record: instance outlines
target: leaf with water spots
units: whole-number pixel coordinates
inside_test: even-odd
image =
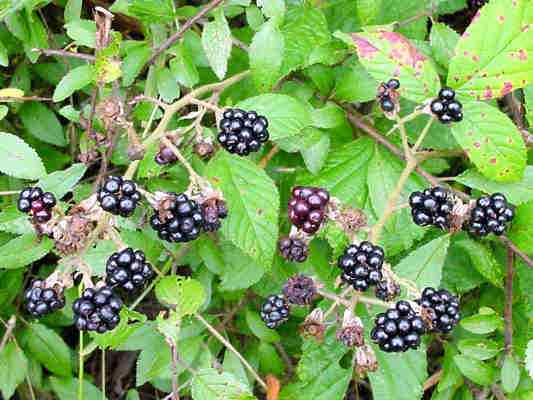
[[[492,0],[483,7],[479,11],[468,28],[462,36],[455,50],[455,55],[450,62],[448,81],[448,85],[456,89],[458,93],[470,96],[479,100],[499,98],[516,89],[524,87],[533,81],[533,29],[533,3],[529,0]]]
[[[380,82],[385,82],[394,77],[400,80],[401,86],[398,91],[400,95],[410,100],[420,102],[435,95],[440,87],[438,75],[430,59],[424,55],[406,38],[397,32],[380,31],[348,34],[337,32],[335,36],[354,46],[361,62],[373,78]]]
[[[526,165],[526,148],[521,135],[517,128],[507,116],[488,104],[480,102],[465,102],[463,106],[464,119],[462,122],[453,124],[451,128],[454,137],[480,172],[489,179],[500,182],[510,182],[522,179]]]

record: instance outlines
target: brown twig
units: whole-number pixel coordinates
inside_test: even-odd
[[[172,376],[171,375],[172,392],[170,398],[172,400],[179,400],[179,394],[178,371],[178,357],[177,346],[175,342],[172,338],[168,337],[167,336],[166,340],[171,350],[171,354]]]
[[[274,342],[274,346],[287,366],[287,379],[289,379],[293,376],[294,372],[294,367],[290,358],[282,344],[279,342]]]
[[[441,369],[432,374],[425,382],[423,386],[423,390],[424,392],[428,390],[437,384],[440,380],[442,376],[443,372],[443,370]]]
[[[507,399],[502,390],[497,384],[493,384],[492,386],[491,384],[491,390],[497,400],[507,400]]]
[[[39,48],[35,48],[31,50],[47,56],[53,56],[66,57],[82,59],[90,62],[94,62],[96,58],[95,56],[88,54],[72,52],[66,50],[46,49]]]
[[[497,238],[509,248],[524,261],[529,268],[533,268],[533,260],[526,254],[517,247],[508,237],[505,236],[501,236]]]
[[[260,161],[258,165],[260,168],[265,169],[268,164],[270,161],[280,150],[279,146],[275,145],[270,150]]]
[[[507,268],[505,290],[504,324],[504,339],[505,347],[504,345],[505,352],[508,356],[512,353],[513,331],[512,319],[513,303],[513,287],[514,265],[514,253],[510,247],[507,247]]]
[[[520,131],[525,142],[526,146],[533,146],[533,136],[527,129],[524,122],[524,108],[521,102],[515,97],[515,92],[510,92],[512,93],[507,94],[503,99],[508,107],[511,114],[514,122]]]
[[[9,320],[5,324],[6,330],[3,337],[1,342],[0,343],[0,353],[1,353],[7,343],[7,342],[11,336],[14,329],[16,325],[16,316],[12,315]]]

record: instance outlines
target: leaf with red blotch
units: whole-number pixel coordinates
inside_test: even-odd
[[[380,30],[371,32],[346,34],[338,32],[334,35],[356,48],[360,61],[370,74],[379,82],[386,82],[393,77],[400,80],[401,86],[398,92],[402,96],[417,103],[436,95],[440,88],[439,78],[432,61],[424,55],[406,38],[399,33]]]
[[[533,4],[532,0],[492,0],[478,11],[471,24],[459,40],[454,57],[451,58],[447,83],[460,94],[481,100],[487,100],[502,97],[514,90],[524,87],[533,82]]]

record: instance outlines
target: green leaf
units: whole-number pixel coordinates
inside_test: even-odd
[[[491,251],[483,244],[473,240],[465,236],[459,240],[455,241],[454,245],[462,249],[470,258],[473,265],[481,275],[491,283],[497,287],[503,288],[503,282],[504,274],[502,270]]]
[[[133,0],[128,8],[128,12],[148,24],[170,22],[173,20],[174,14],[172,7],[171,1],[167,0]]]
[[[38,260],[46,255],[53,248],[53,241],[46,236],[39,238],[33,233],[30,233],[13,239],[0,247],[0,259],[2,262],[0,268],[9,269],[15,269],[24,267],[33,262]]]
[[[70,96],[76,91],[80,90],[94,81],[94,67],[91,65],[83,65],[69,71],[61,80],[54,90],[53,99],[54,102],[59,102],[64,100]]]
[[[70,400],[77,399],[78,397],[79,380],[77,378],[69,377],[63,377],[61,378],[53,376],[50,379],[50,383],[53,390],[57,395],[59,400]],[[105,399],[100,390],[90,382],[87,380],[83,380],[83,400],[100,400]]]
[[[454,356],[454,361],[457,366],[460,370],[463,375],[474,382],[480,385],[489,385],[493,383],[493,378],[495,370],[490,366],[480,361],[460,355]]]
[[[98,276],[102,277],[105,275],[106,267],[107,260],[111,254],[117,250],[117,246],[113,241],[109,240],[99,240],[83,254],[82,259],[91,269],[92,274]]]
[[[232,40],[231,31],[221,8],[215,14],[215,19],[207,24],[205,26],[202,33],[202,45],[210,65],[213,70],[219,79],[223,79],[226,74],[227,70],[228,61],[231,54],[232,44]]]
[[[0,42],[0,66],[7,67],[9,64],[8,51],[7,49],[1,41]]]
[[[503,326],[503,322],[501,317],[497,314],[493,312],[493,313],[482,314],[478,314],[464,318],[463,318],[461,322],[461,326],[465,329],[471,332],[478,334],[486,334],[490,333]]]
[[[17,178],[26,179],[38,179],[46,174],[44,166],[37,153],[31,147],[18,137],[9,133],[0,132],[0,171],[6,174]]]
[[[262,8],[262,12],[266,17],[271,18],[279,22],[283,17],[285,13],[286,8],[285,4],[285,0],[257,0],[257,5]]]
[[[318,174],[324,165],[327,159],[330,147],[330,139],[328,135],[322,135],[317,143],[314,144],[306,149],[301,150],[302,157],[307,168],[310,172],[314,174]]]
[[[100,349],[105,349],[107,348],[116,349],[127,341],[129,337],[139,330],[146,321],[147,319],[145,315],[130,310],[125,307],[124,306],[120,312],[120,321],[117,327],[111,331],[102,334],[92,333],[91,336]]]
[[[143,67],[149,59],[151,55],[151,50],[147,43],[140,43],[134,47],[129,50],[126,56],[123,60],[122,66],[123,80],[123,86],[130,86],[141,71]]]
[[[446,68],[448,68],[450,60],[454,54],[454,50],[460,37],[455,31],[443,23],[437,23],[432,25],[430,36],[430,41],[434,58],[438,63]]]
[[[507,393],[514,393],[520,381],[520,370],[518,365],[516,361],[512,355],[507,355],[504,360],[501,371],[501,382],[503,390]]]
[[[500,182],[510,182],[520,180],[523,176],[526,164],[526,148],[521,135],[517,128],[507,116],[494,107],[486,103],[469,101],[464,103],[463,107],[464,117],[463,121],[452,125],[451,129],[454,137],[465,151],[470,159],[481,173],[490,179]]]
[[[57,375],[64,376],[70,376],[72,372],[72,366],[70,349],[59,335],[49,328],[39,323],[30,323],[22,334],[21,343],[28,355],[36,359],[50,371]]]
[[[279,335],[275,330],[267,328],[257,312],[248,309],[246,312],[246,322],[248,326],[254,335],[261,340],[270,343],[279,342],[281,339]]]
[[[71,21],[77,20],[81,18],[82,5],[82,0],[68,0],[65,6],[64,15],[65,22],[73,22]]]
[[[530,377],[533,379],[533,340],[530,340],[527,345],[527,347],[525,355],[525,367],[528,372]]]
[[[469,96],[481,100],[486,100],[501,97],[512,91],[525,86],[532,81],[531,71],[533,67],[533,59],[531,55],[533,51],[533,30],[529,29],[533,20],[533,14],[531,10],[531,4],[529,0],[515,0],[510,3],[505,0],[494,0],[481,8],[478,15],[469,26],[459,41],[455,51],[455,56],[451,59],[448,77],[448,85],[456,89],[459,94]],[[466,109],[464,115],[469,115]]]
[[[227,372],[220,373],[216,370],[212,368],[206,368],[198,371],[194,376],[192,382],[192,389],[191,391],[193,400],[252,400],[256,399],[247,386],[237,379],[234,375]]]
[[[28,215],[23,214],[17,209],[16,205],[12,205],[4,208],[0,214],[0,230],[18,235],[31,234],[34,232],[34,228],[27,216]]]
[[[4,105],[0,105],[0,120],[3,120],[7,115],[9,111],[9,109],[8,107]]]
[[[243,289],[247,288],[258,282],[264,274],[268,266],[262,264],[252,258],[248,255],[244,253],[240,249],[229,242],[225,242],[220,246],[223,253],[223,259],[224,265],[222,271],[220,271],[221,279],[220,289],[228,291]]]
[[[152,343],[146,344],[145,343],[137,361],[136,372],[136,386],[141,386],[147,382],[157,378],[164,374],[169,374],[171,366],[171,353],[169,348],[162,335],[158,334],[157,339]]]
[[[17,386],[24,381],[26,375],[28,370],[28,362],[24,353],[18,349],[13,341],[9,341],[5,345],[0,353],[0,375],[2,378],[0,381],[0,391],[5,399],[10,399],[14,393]]]
[[[79,45],[94,48],[96,43],[96,25],[94,21],[88,20],[79,19],[68,23],[65,26],[68,36],[72,39]]]
[[[245,159],[232,156],[225,152],[220,152],[208,165],[208,176],[214,185],[221,189],[231,211],[222,226],[222,234],[258,263],[268,269],[272,263],[278,235],[279,194],[277,188],[265,172],[253,163]]]
[[[157,71],[157,86],[159,94],[163,100],[168,103],[172,102],[180,96],[180,89],[176,79],[171,71],[167,68],[162,68]]]
[[[249,53],[250,63],[250,67],[254,81],[260,92],[269,92],[280,77],[280,70],[282,63],[284,51],[284,38],[276,25],[271,20],[263,25],[259,31],[255,34],[250,47]]]
[[[70,191],[71,191],[84,175],[87,169],[86,165],[81,163],[77,163],[62,171],[56,171],[43,177],[38,183],[37,186],[41,187],[43,191],[48,191],[53,193],[57,198],[61,198]]]
[[[204,302],[206,297],[205,289],[200,282],[194,279],[184,279],[179,276],[168,276],[161,279],[157,284],[155,288],[156,296],[160,302],[175,306],[176,310],[180,317],[195,314]]]
[[[533,253],[533,227],[531,223],[533,215],[533,201],[523,204],[515,209],[515,214],[511,229],[508,235],[515,245],[519,247],[522,250],[529,254]]]
[[[343,67],[339,70],[334,91],[335,96],[338,100],[352,102],[364,102],[374,100],[376,95],[376,89],[378,86],[378,82],[372,77],[358,60],[354,60],[349,66]]]
[[[398,91],[401,96],[416,102],[420,102],[435,95],[440,87],[439,79],[431,60],[417,50],[411,42],[399,33],[383,31],[346,34],[336,33],[337,37],[355,46],[360,61],[377,82],[386,82],[392,77],[398,78],[402,84]]]
[[[188,48],[181,44],[176,47],[176,57],[171,60],[169,64],[171,71],[178,82],[183,85],[190,88],[194,86],[199,80],[199,74],[195,64],[194,63],[191,52]]]
[[[48,143],[63,147],[67,145],[67,141],[62,127],[54,112],[52,111],[43,104],[38,102],[26,102],[19,111],[19,115],[26,130],[31,134],[38,139]]]
[[[457,344],[459,349],[462,354],[468,357],[483,361],[494,357],[502,350],[500,346],[494,341],[485,338],[481,339],[466,339],[460,340]]]
[[[417,287],[421,290],[427,287],[439,287],[442,274],[442,270],[446,257],[450,241],[450,235],[444,235],[420,247],[412,252],[399,263],[394,269],[395,273],[399,276],[410,280],[416,283]]]

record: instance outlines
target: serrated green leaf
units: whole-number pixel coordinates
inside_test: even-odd
[[[50,379],[50,383],[53,390],[57,395],[59,400],[70,400],[78,398],[79,379],[71,377],[58,377],[52,376]],[[90,382],[87,380],[83,380],[83,400],[100,400],[105,399],[100,390]]]
[[[454,137],[480,172],[487,177],[498,182],[511,182],[520,180],[523,176],[526,165],[526,148],[520,132],[507,116],[494,107],[485,103],[468,101],[463,106],[464,118],[462,122],[453,124],[451,128]]]
[[[223,242],[220,246],[222,252],[224,266],[220,272],[221,280],[220,289],[228,291],[244,289],[249,287],[256,283],[261,279],[268,268],[264,265],[255,260],[230,242]]]
[[[59,146],[66,146],[67,143],[63,129],[55,113],[43,104],[38,102],[28,102],[23,105],[19,111],[19,115],[26,130],[32,135],[38,139],[45,142]]]
[[[96,42],[96,26],[95,22],[90,20],[79,19],[68,23],[65,26],[68,36],[75,41],[80,45],[89,47],[94,49]]]
[[[280,77],[280,69],[282,64],[284,51],[284,38],[276,25],[271,20],[263,25],[259,31],[255,34],[251,44],[249,53],[251,70],[254,81],[260,92],[269,92]]]
[[[146,321],[146,316],[137,312],[131,311],[126,308],[122,308],[120,312],[120,321],[118,326],[111,331],[103,334],[92,334],[93,339],[100,349],[104,349],[108,348],[115,349],[125,343],[130,336],[141,328],[141,327]]]
[[[278,333],[274,330],[267,328],[264,323],[261,319],[258,313],[247,309],[246,314],[246,322],[248,326],[254,335],[261,340],[270,343],[279,342],[281,339]]]
[[[136,386],[141,386],[147,382],[157,378],[165,374],[169,376],[171,369],[171,354],[170,349],[160,333],[154,342],[148,344],[146,343],[142,346],[142,350],[137,361],[136,372]]]
[[[8,175],[23,179],[37,179],[46,174],[44,166],[36,151],[18,137],[9,133],[0,132],[0,171]]]
[[[522,205],[515,209],[515,215],[511,229],[508,235],[515,245],[519,247],[522,250],[529,254],[533,253],[533,226],[531,223],[533,216],[533,201],[530,201]]]
[[[482,339],[466,339],[460,340],[457,344],[459,349],[462,354],[468,357],[483,361],[494,357],[503,349],[496,342],[484,338]]]
[[[213,368],[206,368],[198,371],[194,376],[192,382],[192,396],[194,400],[252,400],[256,399],[251,392],[248,387],[238,380],[234,375],[227,372],[220,373]]]
[[[91,65],[84,65],[79,67],[78,67],[71,70],[64,76],[54,90],[53,99],[54,102],[59,102],[64,100],[70,96],[75,92],[85,87],[94,81],[94,67]]]
[[[455,56],[451,59],[448,77],[448,85],[456,89],[459,94],[472,97],[481,100],[486,100],[501,97],[512,91],[525,86],[532,81],[531,71],[533,67],[533,31],[530,27],[533,22],[533,16],[530,0],[515,0],[511,2],[504,0],[492,0],[479,10],[479,14],[474,19],[460,39],[455,50]],[[465,117],[469,114],[465,109]]]
[[[489,385],[493,382],[493,378],[495,371],[493,367],[482,362],[465,356],[459,355],[454,356],[454,361],[460,370],[463,375],[474,382],[480,385]]]
[[[462,249],[470,258],[473,265],[481,275],[491,283],[497,287],[503,287],[503,279],[504,275],[502,270],[491,251],[483,244],[466,237],[460,239],[455,241],[454,245]]]
[[[285,0],[257,0],[257,5],[261,8],[263,13],[266,17],[274,19],[278,24],[282,20],[286,10]]]
[[[232,42],[231,30],[221,8],[220,11],[215,13],[215,19],[207,24],[205,26],[202,33],[202,45],[211,67],[219,79],[223,79],[227,71],[228,60],[231,54]]]
[[[83,261],[91,268],[92,275],[99,276],[101,277],[105,275],[107,259],[110,257],[113,252],[117,251],[117,246],[113,241],[109,240],[99,240],[85,252],[82,257]]]
[[[0,375],[2,378],[0,381],[0,390],[4,398],[10,399],[18,385],[23,382],[28,370],[28,362],[24,353],[18,349],[14,342],[10,341],[5,345],[0,353]]]
[[[276,186],[263,170],[248,160],[232,156],[225,152],[219,152],[215,158],[209,163],[207,174],[212,183],[221,189],[231,211],[221,227],[224,236],[266,269],[270,268],[275,251],[278,234],[279,195]]]
[[[176,79],[172,73],[168,68],[162,68],[157,71],[157,86],[159,94],[163,100],[168,103],[172,102],[180,96],[180,89]]]
[[[161,279],[157,284],[155,288],[155,294],[159,301],[165,304],[175,306],[176,311],[180,317],[196,313],[205,300],[205,290],[201,283],[194,279],[184,279],[179,276],[168,276]]]
[[[327,159],[330,147],[330,140],[329,135],[322,135],[318,142],[314,144],[306,149],[301,150],[302,157],[307,168],[310,172],[314,174],[318,174],[324,165]]]
[[[183,45],[176,46],[176,57],[171,60],[169,64],[172,73],[179,83],[189,88],[195,85],[199,80],[199,74],[195,64],[193,60],[192,55],[189,49]]]
[[[71,190],[76,185],[86,172],[87,166],[81,163],[77,163],[62,171],[56,171],[43,177],[38,183],[37,186],[41,187],[43,191],[48,191],[54,193],[55,196],[60,199]]]
[[[73,21],[81,18],[82,5],[82,0],[68,0],[65,6],[64,15],[65,22],[71,22]]]
[[[354,102],[365,102],[375,99],[378,82],[372,77],[358,60],[355,60],[347,66],[339,70],[334,91],[335,98],[343,101]]]
[[[430,40],[432,51],[436,61],[441,65],[448,69],[450,60],[454,54],[454,50],[460,37],[458,33],[443,23],[437,23],[432,25],[430,36]]]
[[[53,241],[46,236],[39,238],[33,233],[23,235],[11,240],[0,247],[0,259],[1,261],[0,268],[11,269],[22,268],[33,262],[38,260],[46,255],[53,248]]]
[[[148,61],[151,55],[151,49],[147,43],[140,42],[137,45],[129,50],[126,56],[123,60],[122,67],[122,72],[123,76],[122,78],[124,86],[130,86],[141,71],[146,62]]]
[[[520,381],[520,370],[518,365],[516,361],[512,355],[507,355],[504,360],[501,371],[501,377],[502,389],[507,393],[514,393]]]
[[[500,316],[495,313],[489,314],[478,314],[464,318],[463,318],[461,322],[461,326],[465,329],[471,332],[478,334],[486,334],[490,333],[503,326],[503,322]]]

